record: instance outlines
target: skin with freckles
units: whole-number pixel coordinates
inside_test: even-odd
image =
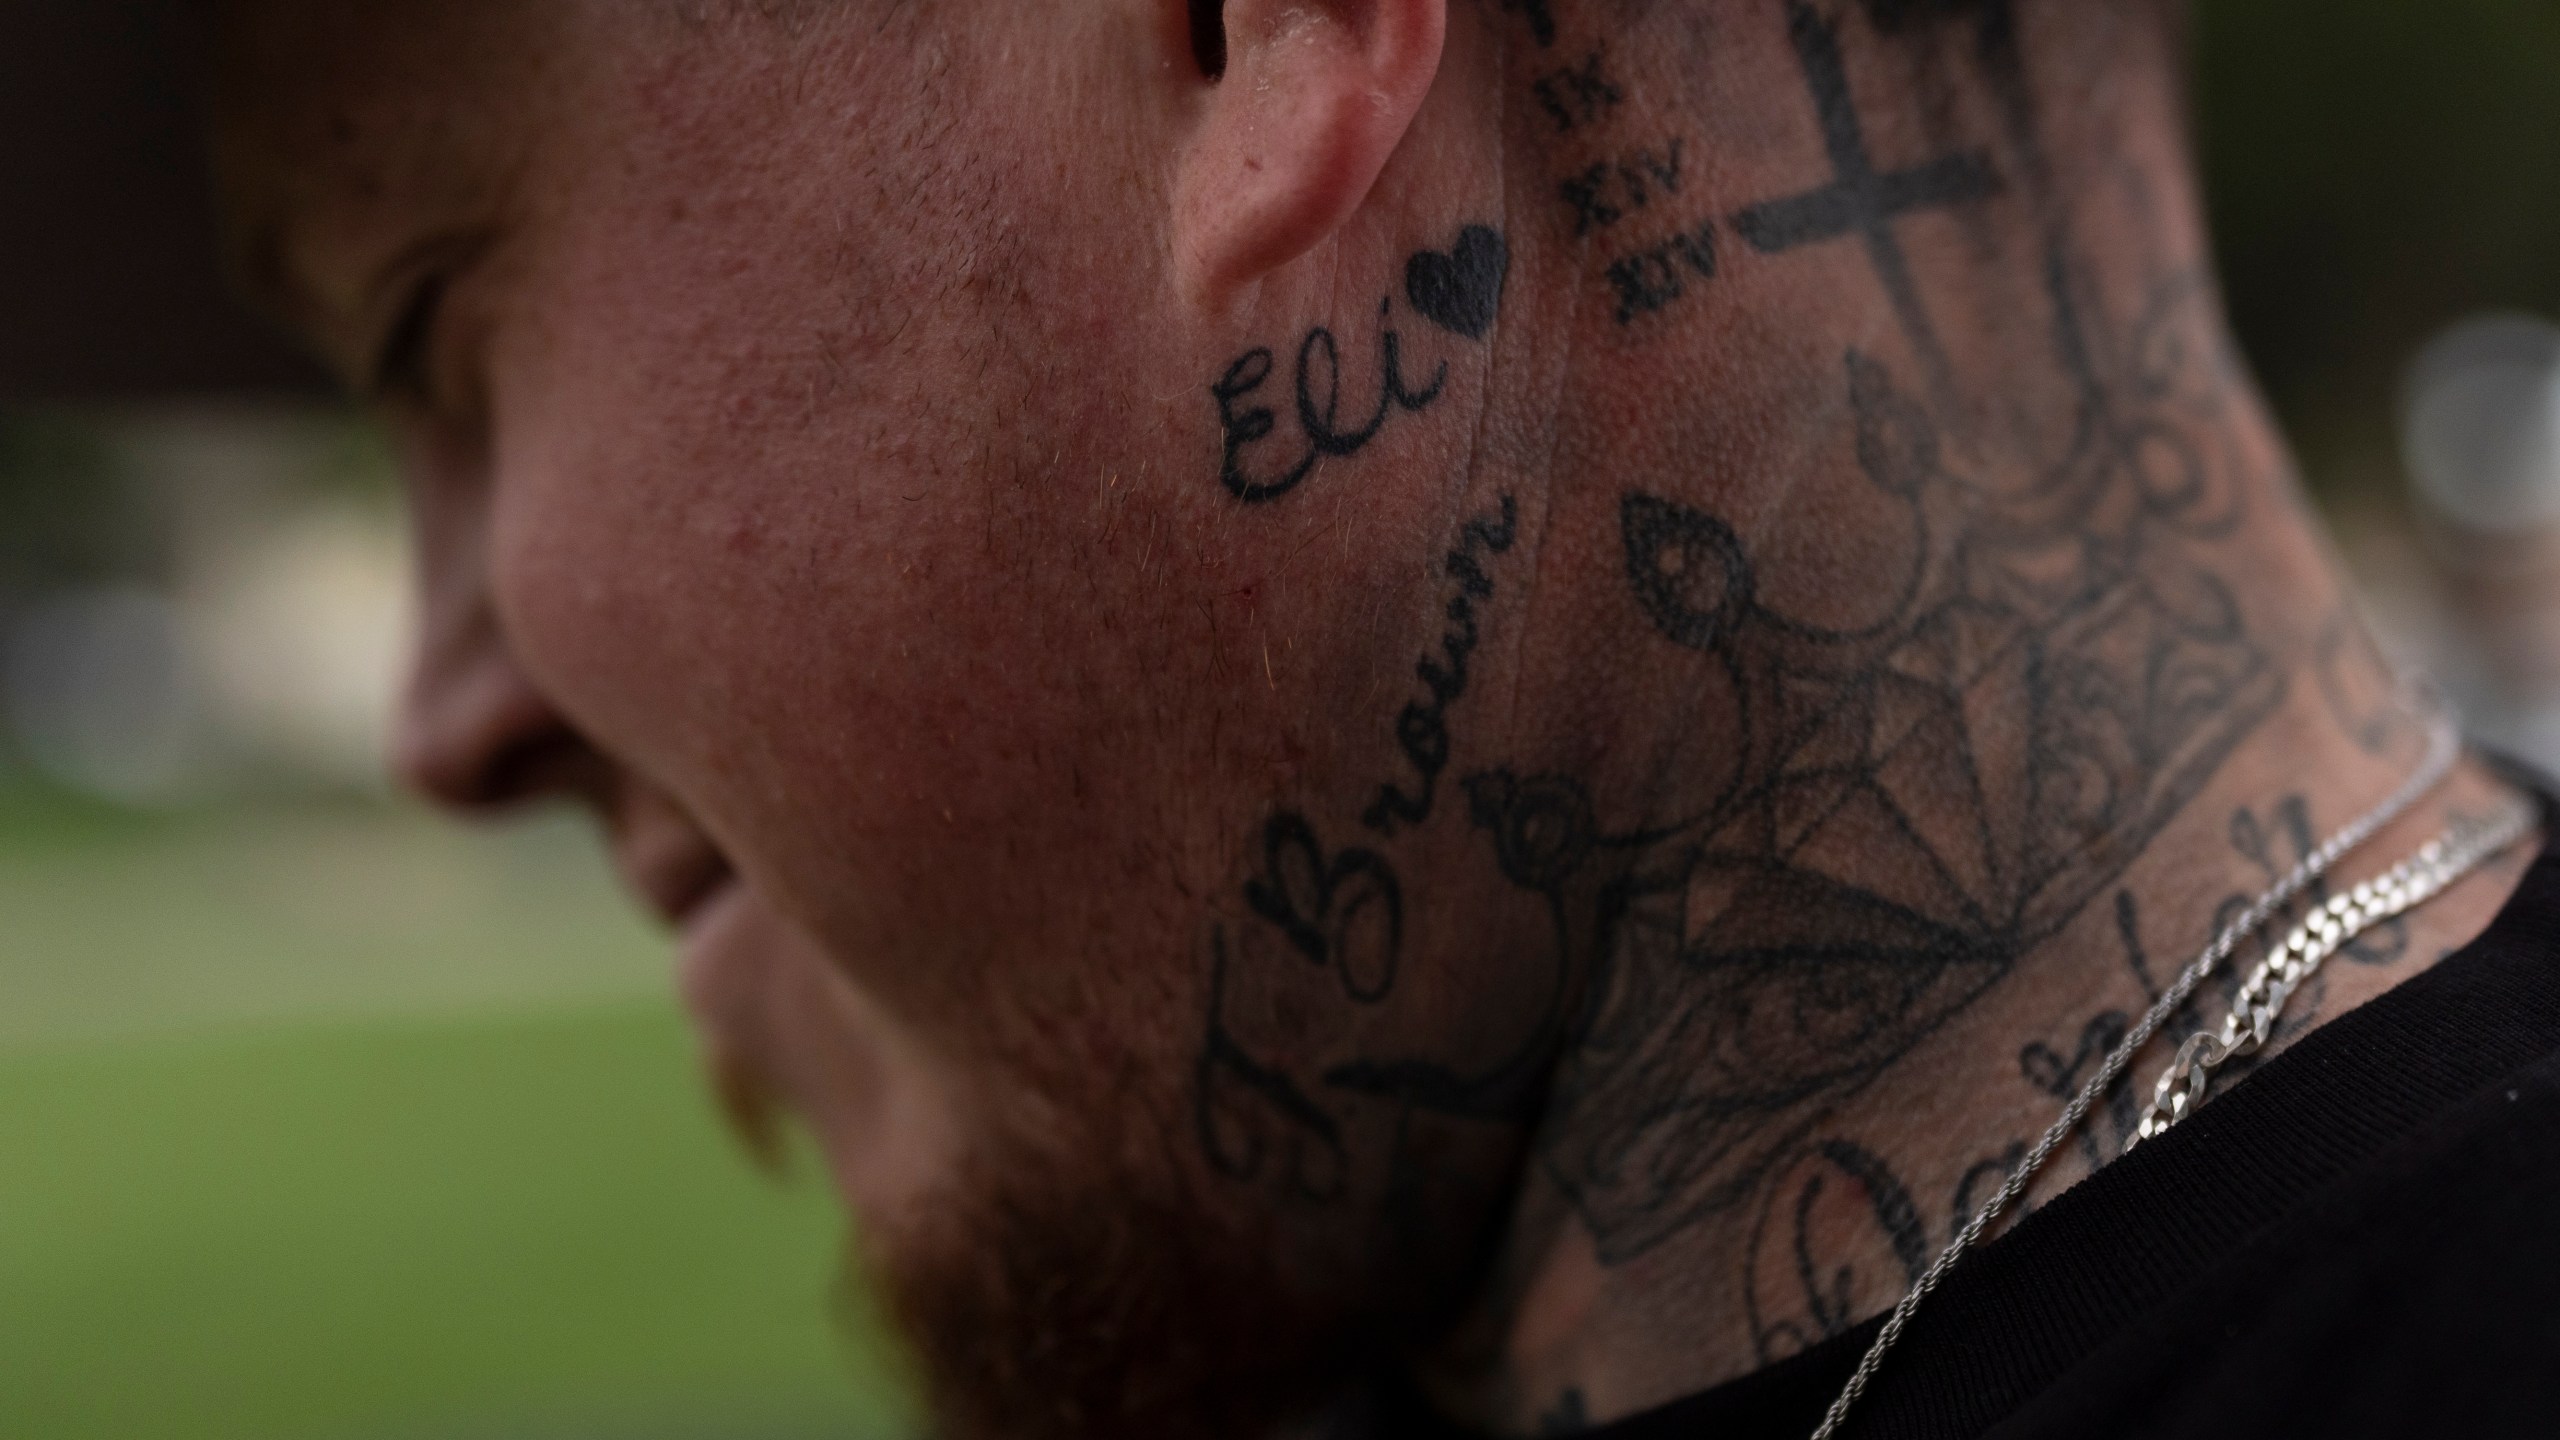
[[[816,1135],[950,1434],[1130,1437],[1290,1433],[1395,1378],[1484,1430],[1555,1434],[1622,1416],[1778,1359],[1883,1309],[2215,922],[2394,784],[2420,750],[2222,326],[2181,132],[2175,11],[2146,0],[1088,0],[1074,5],[241,0],[230,7],[217,140],[240,272],[385,414],[415,503],[425,614],[398,758],[414,784],[466,811],[563,796],[592,808],[633,888],[683,934],[683,982],[722,1097],[751,1132],[786,1108]],[[2480,929],[2514,878],[2504,861],[2333,966],[2288,1034],[2371,997]],[[2474,767],[2374,845],[2367,874],[2505,790]],[[2120,1094],[2035,1196],[2090,1174],[2123,1142]]]

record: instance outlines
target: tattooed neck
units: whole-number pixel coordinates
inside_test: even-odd
[[[1508,0],[1478,13],[1503,32],[1512,229],[1460,220],[1454,245],[1417,254],[1365,337],[1249,353],[1211,387],[1226,440],[1220,479],[1243,506],[1299,505],[1327,458],[1351,474],[1371,436],[1475,406],[1519,440],[1480,447],[1469,510],[1435,543],[1408,700],[1379,718],[1374,772],[1284,800],[1244,845],[1245,875],[1212,929],[1195,1130],[1210,1169],[1301,1216],[1371,1215],[1359,1261],[1465,1311],[1425,1369],[1444,1401],[1488,1425],[1558,1434],[1675,1397],[1833,1336],[1892,1303],[2213,926],[2403,773],[2419,745],[2300,505],[2279,438],[2230,349],[2180,148],[2173,35],[2140,0],[1769,0],[1692,6]],[[2348,1004],[2474,926],[2476,903],[2365,944]],[[2040,1197],[2111,1159],[2130,1116],[2117,1094]],[[1512,387],[1476,396],[1439,357],[1480,345]],[[1344,399],[1347,344],[1374,347],[1374,415]]]

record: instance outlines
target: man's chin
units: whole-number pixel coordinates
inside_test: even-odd
[[[1281,1273],[1267,1236],[1244,1236],[1200,1207],[1118,1177],[1081,1173],[1045,1153],[1008,1155],[1002,1167],[979,1166],[900,1224],[870,1226],[856,1249],[854,1283],[869,1287],[906,1343],[943,1440],[1243,1440],[1272,1434],[1319,1412],[1346,1387],[1358,1329],[1334,1307],[1300,1297],[1304,1288]]]

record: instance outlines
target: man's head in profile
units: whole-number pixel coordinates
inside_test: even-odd
[[[2168,0],[243,0],[229,24],[218,141],[244,272],[388,417],[414,494],[426,613],[400,762],[420,788],[466,809],[565,795],[594,807],[633,886],[684,935],[683,984],[729,1098],[807,1120],[955,1436],[1247,1436],[1311,1419],[1390,1376],[1475,1426],[1517,1433],[1611,1419],[1784,1357],[1877,1312],[2058,1094],[2019,1053],[2142,1000],[2123,956],[2132,904],[2162,952],[2193,950],[2225,890],[2264,883],[2226,837],[2232,810],[2296,792],[2335,825],[2416,754],[2223,329],[2183,136],[2180,15]]]

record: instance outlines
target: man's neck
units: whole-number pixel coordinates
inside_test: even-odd
[[[1711,229],[1751,253],[1705,283],[1695,256],[1597,274],[1629,303],[1509,319],[1575,341],[1579,360],[1517,406],[1549,417],[1550,470],[1513,476],[1548,573],[1608,577],[1537,594],[1515,642],[1523,688],[1574,702],[1515,722],[1502,764],[1460,777],[1473,827],[1491,842],[1508,895],[1552,920],[1558,982],[1541,1033],[1552,1057],[1516,1197],[1473,1313],[1427,1377],[1451,1409],[1515,1433],[1566,1429],[1655,1405],[1818,1343],[1891,1306],[2220,922],[2399,782],[2424,749],[2299,493],[2282,439],[2234,356],[2174,148],[2173,94],[2115,96],[2114,129],[2072,136],[2071,173],[2109,177],[2066,188],[2021,43],[1989,5],[1978,37],[1882,37],[1966,56],[1929,126],[1903,126],[1896,154],[1977,128],[1983,141],[1894,192],[1973,220],[1974,251],[1912,262],[1894,211],[1859,245],[1793,246],[1788,220],[1857,196],[1747,206]],[[2288,1018],[2287,1038],[2377,993],[2478,931],[2507,888],[2490,875],[2364,943]],[[1837,66],[1906,74],[1897,55],[1850,55],[1840,29],[1799,6],[1793,44],[1841,168],[1849,100]],[[2131,1083],[2118,1086],[2028,1195],[2037,1204],[2112,1159],[2133,1122]],[[2345,868],[2361,876],[2398,859],[2454,814],[2495,804],[2499,783],[2473,768]],[[1736,173],[1809,163],[1781,145],[1724,156]],[[2172,1032],[2217,1019],[2227,991],[2209,988]]]
[[[2346,708],[2325,691],[2381,697],[2383,676],[2336,659],[2312,662],[2237,757],[2053,935],[2015,953],[1930,959],[1844,943],[1828,957],[1789,956],[1786,971],[1733,979],[1710,972],[1741,963],[1711,930],[1694,931],[1680,952],[1623,939],[1589,1033],[1566,1058],[1481,1308],[1428,1378],[1451,1408],[1503,1433],[1555,1433],[1639,1411],[1779,1360],[1883,1313],[1992,1193],[2117,1041],[2216,930],[2327,836],[2390,792],[2420,760],[2423,728],[2400,710]],[[2260,1064],[2313,1028],[2410,977],[2477,934],[2506,897],[2524,858],[2522,847],[2420,911],[2361,940],[2295,1001]],[[2185,1034],[2219,1021],[2236,978],[2227,967],[2171,1024],[2033,1183],[2018,1214],[2088,1177],[2122,1151],[2156,1066]],[[2469,762],[2454,779],[2339,868],[2359,879],[2401,859],[2458,815],[2482,816],[2513,792]],[[1807,1044],[1805,1018],[1815,1011],[1841,1020],[1829,1046]],[[1989,972],[1952,992],[1938,971],[1971,963]],[[1751,1050],[1752,1025],[1773,1025],[1790,1038]],[[1641,982],[1623,973],[1650,964],[1683,972]]]

